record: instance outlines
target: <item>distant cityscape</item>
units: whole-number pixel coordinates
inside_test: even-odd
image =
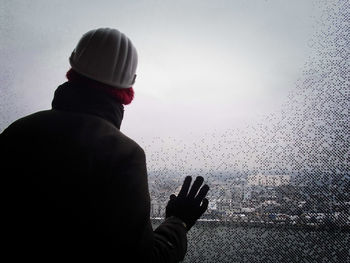
[[[224,222],[243,225],[272,226],[280,225],[288,227],[340,229],[350,229],[350,183],[334,176],[317,176],[317,180],[309,177],[294,176],[283,174],[278,175],[257,173],[245,176],[218,176],[210,182],[210,192],[208,193],[209,205],[207,212],[202,216],[201,220],[211,222]],[[180,191],[179,178],[174,176],[157,177],[150,175],[149,180],[151,199],[151,217],[156,219],[164,217],[166,205],[170,194]]]

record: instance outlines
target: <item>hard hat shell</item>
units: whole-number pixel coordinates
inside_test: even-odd
[[[119,31],[115,29],[107,28],[100,28],[98,29],[91,30],[84,34],[73,51],[69,59],[71,67],[76,71],[82,75],[92,79],[109,85],[118,88],[129,88],[134,84],[136,76],[136,71],[138,58],[136,50],[129,38]]]

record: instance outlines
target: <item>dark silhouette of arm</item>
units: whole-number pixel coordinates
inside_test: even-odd
[[[123,236],[125,244],[125,248],[133,250],[135,254],[130,256],[144,262],[152,262],[156,263],[167,262],[177,262],[183,259],[187,250],[187,230],[184,225],[182,220],[174,216],[167,217],[163,223],[153,231],[150,219],[150,198],[148,184],[145,154],[141,147],[137,146],[130,155],[126,156],[121,164],[116,164],[111,170],[111,175],[110,196],[112,203],[106,205],[115,211],[112,212],[113,221],[111,221],[113,234]],[[117,200],[121,196],[124,200]],[[121,222],[117,225],[112,222]],[[114,172],[118,176],[113,176]]]

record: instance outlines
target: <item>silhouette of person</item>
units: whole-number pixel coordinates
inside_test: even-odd
[[[166,207],[165,220],[153,231],[150,219],[150,198],[148,186],[145,153],[139,145],[120,131],[120,127],[123,117],[124,105],[130,104],[134,96],[133,85],[136,79],[137,53],[130,39],[116,29],[100,28],[89,31],[83,35],[70,57],[71,68],[66,75],[68,80],[56,89],[52,103],[52,109],[34,113],[12,123],[0,136],[1,161],[4,172],[2,178],[4,239],[6,244],[4,248],[5,254],[13,260],[35,260],[35,262],[71,261],[124,262],[177,262],[183,260],[187,249],[187,232],[207,209],[208,203],[206,197],[209,187],[203,184],[203,177],[198,176],[191,185],[191,176],[186,177],[178,195],[171,195]]]

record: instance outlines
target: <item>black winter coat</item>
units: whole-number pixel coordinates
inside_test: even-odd
[[[107,95],[97,90],[87,89],[67,81],[56,90],[51,110],[38,112],[18,120],[9,126],[0,136],[1,163],[2,171],[9,169],[2,176],[2,190],[3,196],[2,215],[5,232],[3,236],[6,242],[5,249],[12,259],[21,259],[50,262],[62,260],[66,262],[74,261],[79,262],[97,260],[97,262],[177,262],[183,259],[187,248],[186,231],[180,220],[174,217],[167,218],[158,228],[153,231],[150,220],[150,199],[148,187],[145,154],[141,147],[119,130],[123,115],[123,106]]]

